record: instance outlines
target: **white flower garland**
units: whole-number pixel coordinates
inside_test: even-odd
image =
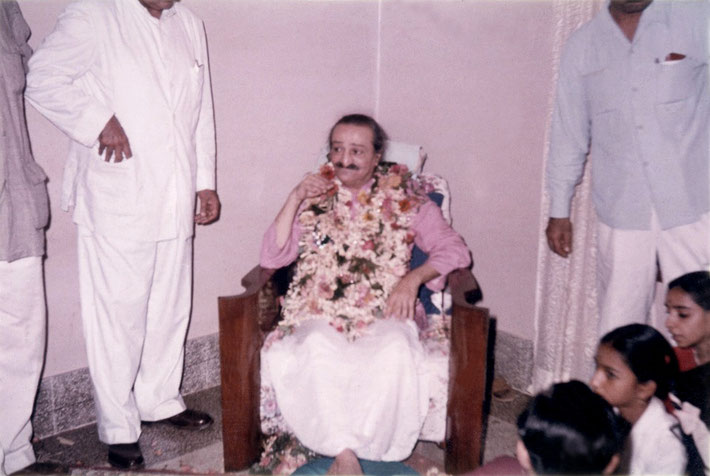
[[[312,319],[327,319],[332,326],[351,340],[364,335],[369,324],[383,317],[386,300],[393,288],[408,271],[414,235],[410,231],[411,222],[425,198],[417,182],[413,180],[406,167],[398,164],[382,164],[377,167],[371,190],[361,190],[355,198],[335,176],[331,165],[327,164],[320,170],[324,176],[334,179],[335,187],[326,195],[309,200],[297,218],[301,227],[300,251],[295,274],[285,298],[279,335],[287,335],[301,322]]]

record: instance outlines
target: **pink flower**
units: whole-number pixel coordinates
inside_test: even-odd
[[[406,165],[397,163],[397,164],[392,165],[388,171],[392,174],[403,175],[407,173],[408,172],[408,168]]]
[[[322,281],[318,284],[317,289],[317,291],[319,296],[324,299],[328,299],[332,298],[333,294],[333,291],[328,283],[324,281]]]
[[[276,403],[274,398],[273,397],[271,398],[265,398],[263,401],[263,409],[267,416],[268,415],[274,415],[276,411],[277,408]]]
[[[405,213],[413,208],[413,201],[408,198],[404,198],[406,199],[401,200],[398,202],[399,208],[401,212]]]
[[[335,173],[332,164],[328,163],[321,166],[319,171],[320,175],[327,179],[327,180],[331,180],[335,178]]]
[[[368,240],[362,245],[362,249],[365,250],[374,250],[375,248],[375,244],[373,240]]]

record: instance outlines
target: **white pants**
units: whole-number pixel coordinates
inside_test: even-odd
[[[600,318],[599,325],[599,337],[617,327],[635,322],[651,324],[660,329],[664,329],[664,321],[661,317],[655,322],[650,322],[649,315],[654,299],[654,293],[657,274],[657,260],[661,271],[664,287],[672,280],[686,273],[706,268],[710,262],[710,214],[705,214],[698,222],[661,231],[654,213],[651,230],[621,230],[599,223],[598,228],[597,285]]]
[[[33,463],[36,459],[31,443],[32,428],[30,419],[42,369],[46,340],[46,316],[42,264],[42,257],[29,257],[10,262],[0,261],[0,475],[8,474],[19,470]]]
[[[424,352],[418,338],[418,332],[413,321],[379,320],[370,325],[368,334],[351,343],[324,320],[317,319],[302,323],[289,335],[262,350],[262,384],[272,385],[281,414],[298,439],[309,449],[327,456],[335,456],[345,449],[352,449],[360,458],[389,461],[403,460],[410,455],[416,443],[429,407],[428,375],[423,362]]]
[[[133,242],[101,236],[79,227],[78,244],[81,307],[88,359],[96,403],[99,439],[108,444],[136,442],[140,435],[141,420],[152,421],[168,418],[184,410],[185,405],[179,393],[184,361],[184,346],[191,304],[192,238],[153,242]]]

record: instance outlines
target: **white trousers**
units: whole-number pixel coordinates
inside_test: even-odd
[[[710,214],[706,214],[697,222],[665,230],[661,230],[654,213],[651,230],[622,230],[612,228],[600,222],[598,226],[597,286],[600,318],[599,325],[599,337],[617,327],[635,322],[651,324],[660,329],[664,330],[664,321],[661,317],[655,322],[651,322],[649,316],[653,303],[657,272],[657,261],[661,271],[664,287],[672,280],[686,273],[707,268],[710,263]]]
[[[46,342],[46,315],[42,263],[42,257],[29,257],[10,262],[0,261],[0,475],[8,474],[19,470],[35,462],[36,458],[31,444],[32,428],[30,419],[42,369]]]
[[[136,442],[140,435],[141,420],[152,421],[168,418],[184,410],[185,405],[179,392],[184,362],[184,346],[191,305],[192,238],[153,242],[134,242],[100,236],[79,226],[78,247],[81,305],[84,333],[97,413],[99,439],[107,444]]]

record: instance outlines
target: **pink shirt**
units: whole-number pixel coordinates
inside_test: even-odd
[[[411,230],[415,236],[414,243],[428,255],[427,263],[440,273],[440,276],[426,283],[427,287],[435,291],[442,289],[445,285],[446,275],[453,270],[468,266],[471,262],[470,253],[461,236],[455,232],[442,216],[440,208],[433,202],[428,200],[421,206],[412,223]],[[264,235],[261,252],[260,265],[265,268],[279,268],[287,265],[297,259],[299,252],[299,242],[302,232],[296,214],[288,240],[281,249],[277,246],[275,224],[271,225]]]

